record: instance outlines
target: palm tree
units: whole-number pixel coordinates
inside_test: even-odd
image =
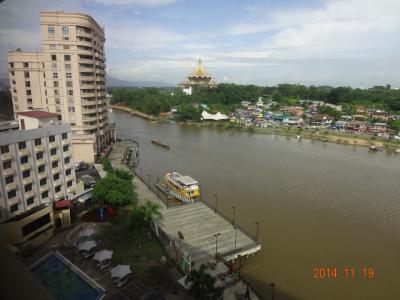
[[[189,282],[193,283],[190,289],[190,292],[195,299],[204,299],[217,300],[222,299],[224,287],[214,287],[216,278],[205,272],[206,271],[206,267],[203,263],[198,270],[192,270],[187,277],[185,284]]]
[[[159,204],[155,203],[152,202],[145,198],[143,206],[140,208],[143,210],[144,220],[147,224],[148,223],[153,219],[157,217],[157,218],[161,218],[162,216],[160,210],[161,206]]]

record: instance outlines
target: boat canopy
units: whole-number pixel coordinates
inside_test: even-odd
[[[191,177],[186,175],[182,175],[176,172],[174,172],[171,174],[171,178],[176,181],[182,184],[183,185],[188,186],[193,185],[197,185],[198,183],[196,180]]]

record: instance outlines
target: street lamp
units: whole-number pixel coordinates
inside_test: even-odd
[[[140,178],[143,179],[142,168],[143,167],[139,167],[140,171],[140,175],[141,173]]]
[[[232,206],[233,212],[233,216],[232,223],[234,227],[235,224],[235,220],[236,210],[235,206]]]
[[[215,200],[215,214],[217,212],[217,208],[218,198],[216,194],[214,194]]]
[[[257,221],[255,222],[256,226],[256,238],[258,241],[259,231],[259,222]]]
[[[270,285],[272,288],[272,295],[271,300],[274,300],[274,295],[275,285],[276,284],[272,283]]]
[[[215,245],[216,249],[215,247],[215,258],[217,259],[218,244],[217,243],[218,236],[222,234],[221,233],[217,233],[215,234],[214,235],[216,244]]]
[[[235,225],[235,236],[234,245],[236,251],[237,243],[237,228]]]
[[[148,180],[148,186],[150,192],[150,181],[151,175],[147,174]]]

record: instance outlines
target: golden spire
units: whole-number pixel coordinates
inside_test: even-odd
[[[190,73],[189,78],[191,77],[204,78],[211,78],[207,71],[205,71],[204,67],[203,67],[201,59],[199,58],[198,62],[195,68],[191,74]]]

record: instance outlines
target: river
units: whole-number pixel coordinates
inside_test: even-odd
[[[218,198],[218,210],[231,217],[235,206],[236,221],[255,235],[256,229],[255,221],[259,221],[259,237],[262,243],[262,250],[243,264],[242,272],[266,298],[270,299],[272,292],[271,282],[275,284],[275,299],[308,299],[312,300],[349,299],[400,299],[400,156],[383,153],[370,153],[366,148],[293,139],[282,136],[227,131],[174,124],[156,124],[114,110],[109,117],[112,122],[116,122],[118,138],[138,137],[140,145],[140,166],[144,176],[150,174],[152,183],[168,169],[191,175],[201,183],[203,196],[214,206],[215,193]],[[150,143],[152,139],[158,139],[170,145],[169,151]],[[314,268],[325,268],[325,277],[314,279]],[[374,273],[364,273],[363,268],[373,268]],[[338,273],[334,279],[334,267]],[[323,277],[324,271],[317,273]]]

